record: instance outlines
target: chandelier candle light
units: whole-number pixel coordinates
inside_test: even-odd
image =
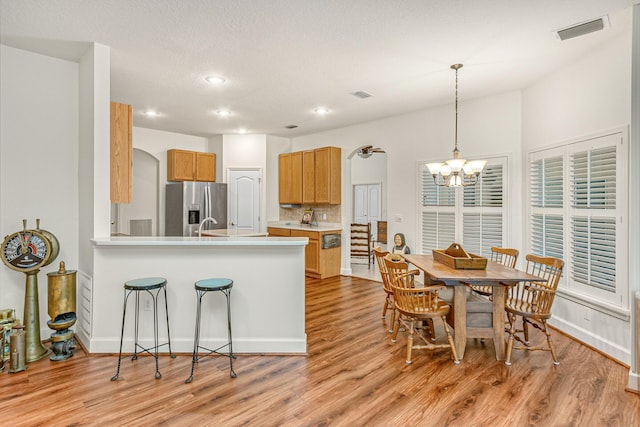
[[[453,152],[453,159],[448,160],[444,163],[429,163],[427,166],[437,186],[458,187],[463,187],[475,185],[479,181],[481,173],[487,161],[482,160],[468,161],[459,158],[460,154],[458,147],[458,70],[464,66],[461,64],[453,64],[450,68],[454,70],[456,76],[455,85],[455,144]]]

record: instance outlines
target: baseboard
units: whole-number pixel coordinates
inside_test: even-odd
[[[553,316],[549,322],[550,326],[571,337],[602,353],[606,356],[626,366],[630,366],[631,357],[630,350],[625,348],[602,337],[593,335],[591,332],[565,321],[557,316]]]
[[[306,333],[303,339],[243,339],[234,337],[233,342],[233,347],[234,353],[257,354],[307,354]],[[84,346],[90,354],[97,353],[118,353],[120,344],[118,339],[92,339],[89,346]],[[171,339],[172,352],[181,353],[188,353],[193,352],[193,339]],[[201,346],[214,349],[226,344],[226,340],[210,339],[206,340],[202,339],[200,343]],[[125,338],[123,344],[123,352],[133,352],[133,338]],[[147,347],[151,347],[154,343],[148,339],[140,340],[140,345]],[[162,346],[159,350],[160,353],[168,353],[168,346]],[[160,338],[161,344],[166,342],[161,336]]]

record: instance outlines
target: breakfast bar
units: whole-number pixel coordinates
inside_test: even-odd
[[[137,278],[159,276],[167,278],[167,294],[172,350],[179,353],[192,351],[195,320],[196,298],[193,288],[195,281],[213,277],[225,277],[233,279],[232,314],[234,350],[239,353],[306,354],[305,313],[305,248],[308,238],[254,237],[234,237],[113,237],[93,240],[93,275],[80,279],[78,302],[79,321],[78,338],[90,353],[113,353],[118,351],[123,301],[123,282]],[[201,342],[214,348],[227,340],[225,298],[213,299],[205,301],[209,306],[202,316]],[[140,316],[140,341],[152,342],[153,322],[149,305],[142,301]],[[128,315],[125,336],[132,337],[133,323]],[[133,346],[125,339],[124,352]]]

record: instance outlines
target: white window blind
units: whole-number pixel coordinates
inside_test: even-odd
[[[451,212],[423,212],[422,217],[422,253],[430,253],[434,249],[445,248],[455,241],[455,213]]]
[[[571,186],[571,243],[572,279],[580,283],[613,292],[616,290],[616,170],[617,144],[573,152],[571,158],[570,180]]]
[[[529,240],[528,250],[539,255],[561,258],[566,262],[561,286],[595,299],[625,307],[628,303],[628,280],[624,277],[626,269],[626,259],[617,255],[623,253],[627,243],[626,198],[628,184],[626,180],[626,161],[628,149],[622,132],[617,132],[529,154]]]
[[[564,203],[564,184],[563,155],[554,155],[550,157],[533,160],[530,166],[530,197],[532,209],[532,214],[530,218],[530,236],[531,252],[541,256],[547,256],[564,259],[564,213],[563,209]]]

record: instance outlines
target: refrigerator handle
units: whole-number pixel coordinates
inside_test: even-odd
[[[210,186],[206,184],[205,188],[204,197],[205,198],[204,203],[204,217],[207,218],[212,216],[211,213],[211,201]]]

